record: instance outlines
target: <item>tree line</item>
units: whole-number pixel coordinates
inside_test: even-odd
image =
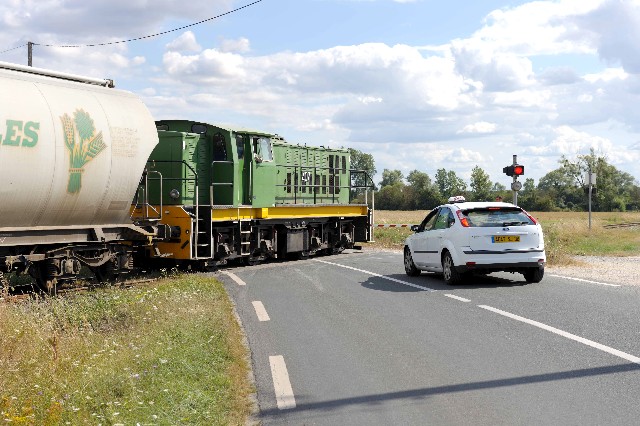
[[[527,210],[536,211],[586,211],[588,207],[588,188],[584,178],[590,170],[598,176],[592,194],[592,211],[640,211],[640,187],[637,180],[630,174],[619,170],[608,162],[605,156],[598,155],[592,149],[589,154],[579,155],[573,160],[563,155],[559,160],[559,167],[543,176],[536,185],[534,179],[526,177],[518,194],[518,205]],[[477,164],[472,170],[469,184],[452,170],[438,169],[433,178],[426,173],[415,169],[405,177],[401,171],[384,169],[382,173],[382,180],[375,185],[375,208],[385,210],[428,210],[446,202],[450,196],[463,195],[469,201],[493,201],[498,195],[508,202],[512,202],[512,191],[500,182],[492,182],[489,175]],[[373,156],[351,148],[352,169],[365,170],[371,178],[377,173]],[[351,196],[357,201],[364,202],[364,189],[354,189]],[[364,175],[360,175],[355,180],[356,186],[366,186]]]

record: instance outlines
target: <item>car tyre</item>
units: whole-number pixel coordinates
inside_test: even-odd
[[[539,283],[542,279],[544,275],[544,267],[533,267],[535,268],[530,268],[522,273],[527,283]]]
[[[442,259],[443,277],[446,284],[451,285],[456,285],[461,283],[463,279],[463,274],[459,273],[456,269],[452,258],[449,252],[445,252]]]
[[[405,271],[408,276],[416,276],[420,275],[421,271],[417,268],[412,258],[410,250],[408,247],[405,247],[404,254],[404,261]]]

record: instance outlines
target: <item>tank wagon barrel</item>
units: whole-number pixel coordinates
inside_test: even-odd
[[[132,256],[131,241],[146,243],[157,234],[157,227],[133,223],[130,218],[130,204],[149,155],[158,141],[153,119],[144,104],[133,94],[114,89],[112,80],[103,80],[15,65],[0,63],[0,92],[5,99],[19,99],[21,102],[3,102],[4,107],[0,110],[0,178],[3,183],[0,193],[0,257],[8,271],[30,272],[45,289],[53,290],[57,282],[75,277],[83,264],[106,276],[129,270]]]

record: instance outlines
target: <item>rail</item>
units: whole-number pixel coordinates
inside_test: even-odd
[[[640,222],[624,222],[626,223],[621,223],[604,225],[603,224],[603,228],[607,229],[620,228],[627,228],[631,227],[640,226]]]

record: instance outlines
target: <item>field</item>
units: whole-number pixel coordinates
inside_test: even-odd
[[[604,225],[628,222],[640,222],[640,212],[603,212],[592,213],[591,224],[591,230],[588,223],[588,212],[536,212],[531,214],[541,223],[545,236],[545,243],[549,265],[564,265],[571,264],[573,255],[588,255],[633,256],[640,255],[640,226],[628,228],[603,228]],[[401,250],[405,239],[412,232],[407,228],[376,228],[374,232],[375,243],[364,244],[366,246]],[[427,211],[375,211],[375,224],[419,224],[426,215]]]
[[[253,390],[247,378],[248,367],[241,334],[230,303],[221,283],[211,278],[192,275],[184,275],[165,279],[142,288],[121,289],[117,288],[102,289],[73,296],[0,304],[0,422],[5,424],[42,425],[86,424],[121,425],[179,424],[242,425],[251,411],[248,396]]]

